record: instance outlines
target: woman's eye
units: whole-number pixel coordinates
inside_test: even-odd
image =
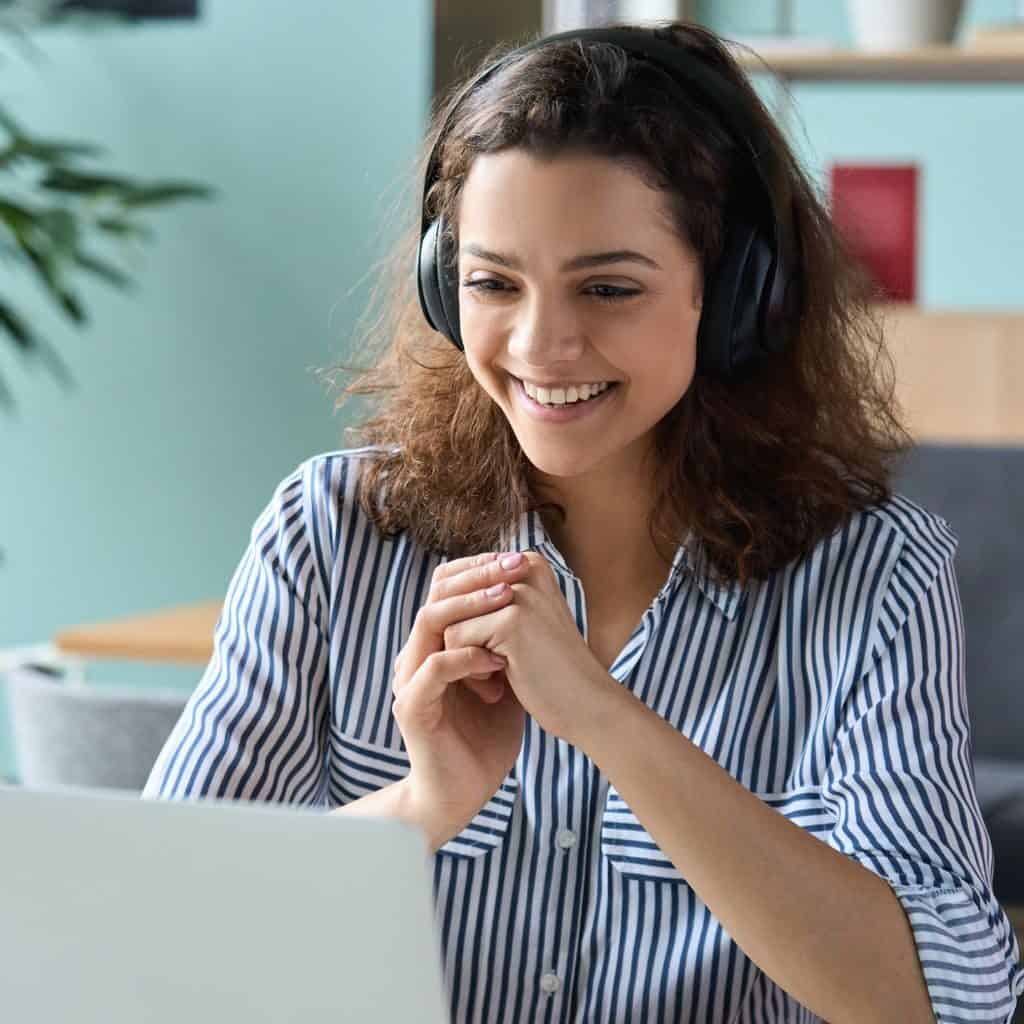
[[[470,281],[464,281],[463,285],[466,289],[470,289],[482,292],[496,292],[506,290],[502,282],[494,279],[477,279]]]
[[[598,300],[609,302],[622,301],[640,293],[638,289],[628,289],[610,285],[599,285],[591,286],[595,289],[602,289],[603,293],[594,295]]]
[[[616,302],[628,299],[641,293],[639,289],[631,289],[605,284],[590,285],[584,293],[603,302]],[[474,290],[481,294],[490,294],[515,291],[506,287],[503,282],[495,279],[476,279],[471,281],[464,281],[463,286],[468,290]]]

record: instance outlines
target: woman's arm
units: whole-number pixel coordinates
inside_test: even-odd
[[[323,804],[327,787],[324,752],[329,700],[327,676],[328,649],[321,620],[327,608],[315,549],[325,541],[318,535],[314,505],[327,503],[326,467],[322,460],[307,460],[278,485],[271,499],[253,525],[248,544],[229,583],[223,609],[215,628],[213,656],[155,762],[141,796],[146,799],[216,798],[310,805]]]
[[[434,854],[450,838],[435,823],[417,812],[409,794],[404,778],[351,802],[332,809],[329,814],[362,817],[379,817],[396,819],[417,828],[424,837],[429,853]]]
[[[601,724],[580,744],[608,777],[644,827],[740,947],[773,981],[814,1012],[834,1022],[965,1020],[1004,1024],[1024,989],[1024,974],[1011,925],[992,893],[992,846],[977,803],[971,770],[962,616],[953,561],[925,559],[910,545],[893,573],[880,643],[845,694],[820,791],[835,824],[824,840],[811,835],[753,795],[700,749],[621,686],[607,687]]]
[[[765,974],[812,1012],[834,1024],[902,1021],[908,1024],[935,1021],[906,915],[886,881],[820,841],[760,800],[686,737],[622,686],[608,691],[604,729],[584,747],[650,835],[733,940]]]

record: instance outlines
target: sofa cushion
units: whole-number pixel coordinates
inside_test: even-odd
[[[1024,907],[1024,761],[976,758],[974,764],[976,788],[980,808],[991,838],[994,854],[994,868],[993,891],[1000,904]]]

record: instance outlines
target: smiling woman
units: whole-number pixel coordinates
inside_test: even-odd
[[[974,795],[954,534],[948,523],[890,489],[892,462],[911,442],[892,403],[891,365],[865,289],[806,176],[747,80],[717,36],[689,24],[613,28],[545,38],[491,59],[439,108],[427,140],[419,221],[398,259],[375,340],[384,349],[341,398],[370,393],[380,406],[354,431],[362,446],[309,458],[275,492],[232,582],[209,671],[153,769],[147,793],[180,798],[198,794],[325,803],[341,814],[389,814],[423,828],[434,856],[434,891],[452,1021],[769,1023],[849,1020],[1005,1022],[1024,984],[1018,945],[992,890],[992,848]]]
[[[555,478],[587,478],[599,466],[606,493],[591,488],[586,503],[606,507],[619,500],[626,481],[639,501],[652,501],[647,465],[654,426],[678,404],[693,379],[702,302],[702,279],[698,257],[673,228],[665,195],[623,161],[585,154],[544,157],[514,149],[481,155],[473,163],[460,197],[458,223],[461,239],[459,320],[468,368],[506,418],[530,464],[534,487],[566,491]],[[611,385],[597,399],[566,407],[567,389],[586,383]],[[546,424],[566,423],[566,430],[552,431]],[[562,504],[581,498],[560,492]]]
[[[422,220],[391,258],[393,276],[377,294],[387,302],[361,349],[377,355],[372,366],[336,368],[358,374],[337,399],[339,407],[357,393],[388,397],[376,414],[350,431],[359,444],[383,446],[361,489],[362,506],[386,535],[408,529],[418,542],[453,556],[495,547],[504,523],[537,509],[556,533],[568,519],[571,482],[551,480],[572,465],[574,482],[592,478],[578,461],[607,470],[606,483],[575,500],[593,506],[630,493],[651,538],[629,537],[622,556],[640,556],[645,578],[666,572],[681,536],[704,550],[708,569],[720,580],[763,578],[829,535],[855,510],[886,499],[892,462],[912,446],[893,397],[893,371],[866,282],[838,238],[810,183],[745,76],[712,33],[688,25],[675,31],[672,45],[719,73],[742,100],[731,103],[679,87],[658,63],[626,59],[613,45],[570,42],[483,60],[490,71],[475,88],[456,87],[438,112],[423,153],[426,182]],[[540,386],[613,382],[601,415],[531,418],[516,379]],[[441,294],[411,294],[407,267],[436,245]],[[449,318],[457,352],[421,321],[420,302]],[[746,137],[738,138],[723,118],[722,105],[750,124]],[[760,308],[742,297],[760,275],[768,277]],[[752,170],[749,138],[765,138],[757,170]],[[430,217],[444,229],[420,241]],[[539,430],[543,423],[564,423],[571,433]]]

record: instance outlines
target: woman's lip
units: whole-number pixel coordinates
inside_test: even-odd
[[[559,406],[544,406],[534,400],[526,393],[524,385],[520,379],[510,375],[514,382],[517,399],[526,411],[534,418],[547,422],[558,423],[581,419],[596,412],[605,406],[613,393],[617,391],[618,382],[614,382],[599,396],[581,403]]]

